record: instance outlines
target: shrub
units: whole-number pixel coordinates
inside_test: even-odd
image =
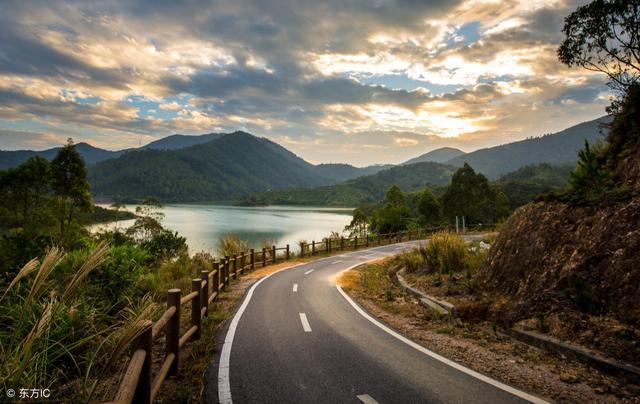
[[[247,251],[249,247],[247,241],[241,239],[238,235],[228,233],[223,237],[219,237],[219,243],[218,252],[220,256],[232,256],[233,254],[237,254],[243,251]]]
[[[424,247],[420,247],[419,251],[423,258],[424,262],[424,269],[430,273],[442,273],[444,274],[463,271],[468,267],[466,261],[468,254],[464,241],[460,238],[453,234],[448,232],[440,232],[434,234],[429,242]]]

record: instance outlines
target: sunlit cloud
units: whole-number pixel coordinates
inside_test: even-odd
[[[433,2],[410,1],[346,3],[338,0],[325,2],[302,0],[293,4],[252,0],[199,0],[192,2],[106,1],[95,3],[54,1],[21,2],[9,0],[0,18],[0,105],[0,148],[56,146],[68,136],[107,148],[133,147],[173,133],[194,134],[243,130],[279,141],[311,161],[344,161],[362,164],[385,161],[392,162],[448,144],[468,149],[504,143],[564,127],[602,115],[609,96],[602,77],[560,65],[556,55],[563,19],[582,0],[441,0]]]

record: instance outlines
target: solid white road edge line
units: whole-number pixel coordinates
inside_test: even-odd
[[[356,304],[343,290],[339,285],[335,285],[338,291],[359,314],[379,328],[401,341],[415,349],[455,369],[484,382],[523,399],[536,404],[545,404],[549,402],[505,384],[475,371],[461,365],[453,361],[427,349],[391,329],[372,317]],[[340,272],[345,272],[363,264],[362,262],[346,269]]]
[[[378,402],[369,395],[367,394],[363,394],[357,396],[358,399],[365,404],[379,404]]]
[[[306,332],[312,332],[311,328],[305,313],[299,313],[299,314],[303,329]]]
[[[294,284],[293,285],[292,291],[294,292],[297,292],[298,288],[298,284],[296,283]]]
[[[304,265],[306,263],[302,263],[289,267],[280,269],[272,273],[257,281],[249,290],[243,302],[234,316],[231,322],[224,341],[220,357],[218,376],[218,394],[220,404],[233,404],[231,393],[230,380],[229,374],[230,368],[230,358],[232,346],[236,330],[239,322],[250,301],[254,291],[263,281],[276,274],[285,270]]]
[[[343,261],[342,260],[338,260],[331,263],[333,266],[333,264],[342,263]]]
[[[303,274],[306,275],[307,275],[313,272],[314,270],[315,269],[311,269],[307,271]]]

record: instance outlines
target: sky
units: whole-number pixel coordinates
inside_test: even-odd
[[[245,0],[21,1],[3,0],[0,18],[0,150],[43,149],[63,144],[68,138],[109,149],[135,147],[174,133],[190,135],[241,130],[276,141],[310,162],[347,162],[358,166],[401,162],[436,148],[450,146],[469,151],[553,132],[604,115],[609,96],[604,76],[576,68],[570,69],[559,62],[555,53],[562,39],[563,18],[585,1],[561,0]]]

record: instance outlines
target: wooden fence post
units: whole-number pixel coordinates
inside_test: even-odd
[[[266,247],[263,247],[262,250],[262,267],[265,267],[266,265]]]
[[[230,257],[231,256],[227,255],[225,257],[225,266],[224,277],[224,281],[225,289],[228,285],[229,287],[230,279]]]
[[[331,238],[327,238],[328,246],[327,244],[328,249],[328,253],[331,253],[332,249],[332,240]]]
[[[290,258],[290,246],[288,243],[286,246],[286,258],[284,259],[289,260]]]
[[[344,251],[344,237],[341,236],[340,239],[340,247],[341,251]]]
[[[366,247],[369,247],[369,236],[370,235],[366,234]]]
[[[213,269],[215,272],[213,276],[212,277],[213,283],[212,285],[213,293],[216,293],[216,297],[215,300],[217,301],[219,298],[219,294],[220,290],[219,285],[220,274],[219,263],[215,262],[213,264]]]
[[[304,258],[305,250],[305,241],[300,241],[300,257],[303,258]]]
[[[177,374],[179,366],[179,357],[180,315],[181,289],[169,289],[167,297],[167,308],[174,307],[176,309],[174,314],[168,321],[166,326],[165,351],[165,355],[167,356],[172,353],[174,354],[174,359],[167,375],[173,375]]]
[[[312,243],[312,251],[311,255],[314,256],[315,256],[316,252],[315,249],[316,251],[315,246],[315,240],[313,240]]]
[[[134,352],[139,349],[144,349],[146,353],[142,369],[138,381],[133,400],[136,403],[151,404],[151,387],[152,379],[151,375],[152,359],[152,349],[153,341],[152,328],[153,324],[151,320],[147,320],[144,324],[142,333],[138,336],[133,345]]]
[[[276,262],[276,247],[274,244],[272,247],[272,264],[275,264]]]
[[[354,250],[357,250],[358,248],[358,236],[355,236],[354,243]]]
[[[241,253],[241,273],[243,274],[245,273],[246,261],[246,255],[244,251],[242,252]]]
[[[209,303],[210,290],[210,286],[211,282],[209,280],[209,271],[203,270],[201,273],[201,279],[203,284],[201,296],[201,304],[205,309],[205,316],[208,316],[209,306],[208,301]]]
[[[200,296],[196,296],[195,298],[191,300],[192,316],[192,326],[196,326],[197,328],[193,335],[193,340],[197,340],[200,339],[201,333],[201,313]],[[202,282],[201,279],[192,279],[192,292],[201,292],[202,287],[201,286]]]
[[[250,269],[252,270],[254,269],[255,261],[255,252],[253,248],[251,248],[250,251]]]
[[[237,254],[233,254],[233,278],[235,281],[238,277],[238,258]]]

